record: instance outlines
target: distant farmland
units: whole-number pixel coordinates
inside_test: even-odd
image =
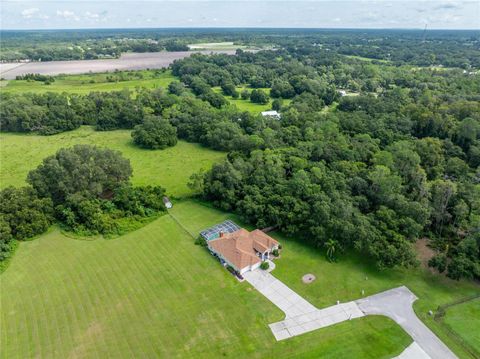
[[[235,54],[235,50],[213,50],[209,51],[192,51],[170,52],[138,53],[127,53],[116,59],[86,60],[62,61],[41,62],[19,63],[4,63],[0,64],[0,77],[8,80],[13,79],[17,76],[29,73],[36,73],[46,75],[73,74],[81,74],[91,72],[104,72],[118,70],[129,70],[156,69],[166,67],[171,64],[174,60],[185,58],[195,53],[206,53],[204,54],[214,53]]]

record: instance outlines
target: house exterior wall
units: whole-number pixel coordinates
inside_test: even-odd
[[[254,270],[260,267],[260,266],[262,262],[259,262],[251,266],[250,270]]]
[[[232,267],[241,274],[244,274],[245,272],[259,268],[262,262],[262,261],[252,265],[250,265],[240,269],[238,268],[230,262],[220,253],[219,253],[212,248],[210,246],[208,242],[207,241],[207,246],[210,252],[215,254],[216,255],[228,265]],[[273,246],[271,249],[265,252],[270,254],[274,249],[278,249],[278,246]],[[268,259],[267,258],[266,254],[264,259]]]

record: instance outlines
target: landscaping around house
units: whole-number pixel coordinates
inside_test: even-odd
[[[44,357],[51,358],[109,356],[117,358],[128,358],[140,355],[147,357],[201,357],[263,358],[269,355],[278,358],[305,357],[351,358],[353,352],[356,358],[390,358],[399,354],[412,340],[392,321],[381,316],[350,321],[280,343],[275,340],[266,323],[282,320],[283,314],[264,297],[244,283],[238,283],[202,246],[195,246],[193,239],[171,216],[166,215],[138,230],[111,241],[102,240],[80,241],[66,237],[56,228],[32,241],[21,243],[9,267],[1,276],[2,305],[1,310],[1,336],[0,356],[7,358]],[[202,228],[232,216],[190,201],[181,201],[170,210],[189,229]]]
[[[310,246],[276,232],[268,233],[282,244],[282,256],[275,260],[276,268],[274,273],[277,278],[318,308],[323,308],[335,304],[338,300],[343,303],[362,298],[362,289],[365,297],[373,294],[404,285],[416,294],[419,299],[414,304],[414,309],[417,315],[435,334],[461,358],[471,358],[470,354],[458,343],[452,340],[447,334],[446,330],[440,325],[428,313],[429,309],[435,311],[440,305],[449,303],[457,299],[470,296],[476,293],[480,294],[480,286],[474,282],[464,281],[456,281],[432,273],[426,269],[415,268],[411,269],[395,269],[380,271],[366,258],[356,254],[344,255],[338,255],[338,261],[333,263],[327,260],[323,251],[314,249]],[[175,215],[190,231],[197,233],[209,225],[230,219],[243,226],[242,222],[238,217],[209,207],[199,202],[188,201],[177,204],[173,211]],[[301,280],[305,273],[316,276],[316,280],[307,285]]]

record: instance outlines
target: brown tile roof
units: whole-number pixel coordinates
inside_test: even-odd
[[[255,250],[262,252],[269,250],[274,246],[278,245],[277,241],[258,229],[250,232],[244,229],[241,229],[232,233],[226,233],[221,237],[209,241],[208,244],[212,250],[220,254],[232,264],[238,271],[246,267],[260,262],[261,260],[256,254]]]

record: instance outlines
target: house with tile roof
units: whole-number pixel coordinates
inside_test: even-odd
[[[258,229],[250,232],[245,229],[241,228],[233,232],[229,233],[220,232],[218,238],[212,239],[207,241],[207,245],[211,253],[217,256],[224,263],[234,268],[238,273],[242,274],[248,271],[258,268],[262,262],[270,258],[271,253],[275,250],[279,248],[279,243],[274,239],[265,233]]]

